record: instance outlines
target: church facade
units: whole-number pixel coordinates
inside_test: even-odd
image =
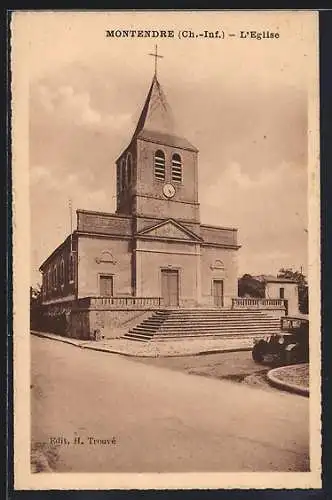
[[[89,297],[119,297],[158,298],[163,307],[189,308],[202,306],[221,307],[230,307],[232,299],[238,295],[237,274],[237,255],[239,247],[236,228],[219,227],[201,224],[198,190],[198,149],[178,133],[171,110],[159,81],[155,74],[134,133],[127,147],[116,161],[116,173],[117,207],[115,213],[108,213],[77,210],[77,229],[41,264],[43,304],[52,304]]]

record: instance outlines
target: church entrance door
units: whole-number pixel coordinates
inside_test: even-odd
[[[179,306],[179,276],[177,270],[161,270],[161,292],[165,307],[166,306]]]
[[[213,295],[214,305],[219,307],[223,307],[223,280],[213,280]]]

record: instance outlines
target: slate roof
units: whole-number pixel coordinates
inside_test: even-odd
[[[188,140],[182,137],[177,132],[173,114],[162,88],[157,79],[156,75],[154,75],[148,94],[135,130],[132,140],[137,138],[184,149],[197,151],[197,148],[191,144]]]
[[[266,283],[297,283],[296,281],[289,278],[280,278],[273,275],[261,275],[257,276],[252,276],[259,281]]]

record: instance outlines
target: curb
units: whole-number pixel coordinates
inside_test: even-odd
[[[290,383],[283,381],[280,380],[276,375],[280,370],[284,368],[285,367],[280,367],[271,370],[267,372],[267,379],[270,384],[271,385],[279,389],[304,396],[309,398],[309,389],[305,387]],[[291,366],[297,366],[295,365],[288,365]]]
[[[81,347],[81,344],[79,340],[71,339],[66,337],[58,336],[55,334],[49,334],[45,332],[41,332],[34,330],[30,330],[30,334],[40,337],[58,341],[61,342],[66,343],[77,346],[77,347]]]
[[[112,354],[116,354],[128,357],[139,358],[158,358],[181,357],[195,356],[215,354],[232,352],[251,351],[251,347],[228,348],[203,351],[193,352],[195,353],[175,354],[156,355],[138,354],[132,354],[121,351],[108,348],[96,345],[88,344],[83,343],[77,339],[71,339],[66,337],[58,336],[55,334],[50,334],[33,330],[29,331],[32,335],[73,345],[80,348],[93,350],[101,352],[107,352]]]
[[[126,356],[137,356],[126,353],[124,353],[120,351],[112,350],[108,348],[99,347],[91,345],[82,344],[79,340],[74,339],[72,340],[68,338],[59,336],[56,336],[56,334],[49,334],[42,332],[35,331],[31,331],[31,334],[42,338],[48,338],[48,339],[57,341],[69,344],[84,349],[96,350],[102,352],[108,352],[114,354],[120,354]]]

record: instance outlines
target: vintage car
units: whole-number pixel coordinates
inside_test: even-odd
[[[309,361],[309,322],[307,318],[301,317],[292,317],[286,316],[281,318],[280,333],[269,336],[262,339],[254,339],[254,345],[252,351],[252,357],[255,362],[267,364],[280,365],[302,363]]]

